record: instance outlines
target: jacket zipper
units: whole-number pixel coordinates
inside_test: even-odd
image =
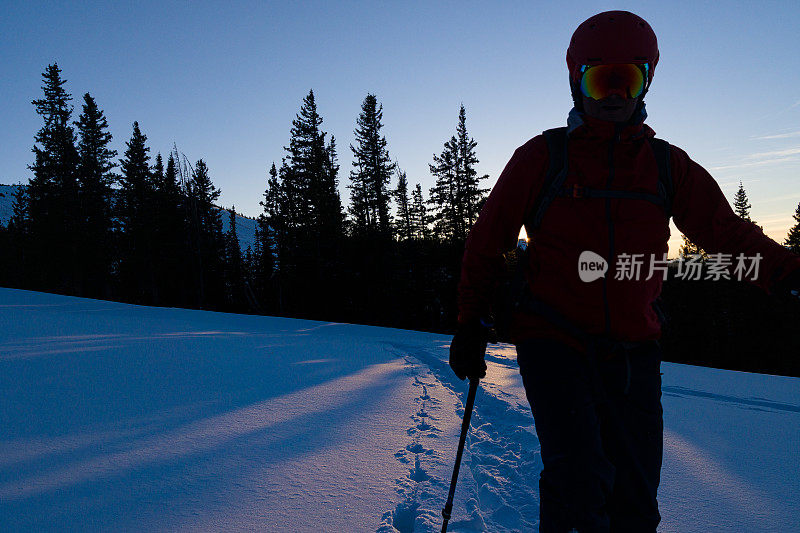
[[[609,238],[608,260],[609,268],[607,275],[603,277],[603,298],[605,318],[605,335],[610,338],[611,330],[611,322],[610,309],[608,297],[608,279],[609,275],[613,275],[615,271],[615,260],[614,256],[615,248],[615,233],[614,222],[611,215],[611,199],[606,197],[605,202],[606,219],[608,224]],[[609,173],[606,185],[606,188],[610,188],[615,175],[614,154],[614,149],[620,138],[619,125],[615,125],[615,133],[609,145],[608,159],[609,161]]]

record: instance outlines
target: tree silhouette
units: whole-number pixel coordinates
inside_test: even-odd
[[[800,254],[800,203],[799,203],[793,216],[795,224],[790,230],[784,244],[791,251],[796,254]]]
[[[429,229],[430,219],[423,194],[421,184],[417,184],[412,194],[411,216],[412,220],[413,238],[419,240],[427,240],[430,236],[430,231]]]
[[[112,139],[106,117],[89,93],[85,93],[82,112],[75,124],[79,131],[78,152],[79,156],[78,173],[79,189],[78,193],[80,218],[78,230],[83,237],[78,243],[78,257],[81,276],[81,285],[88,296],[108,298],[111,294],[111,281],[110,276],[115,258],[114,249],[112,185],[116,179],[113,170],[116,166],[114,159],[118,153],[109,147]]]
[[[229,211],[229,228],[225,235],[226,275],[226,282],[227,298],[232,310],[243,310],[248,299],[246,294],[245,283],[245,277],[246,273],[237,232],[237,225],[235,207],[234,205]]]
[[[741,181],[740,181],[738,189],[734,197],[734,210],[737,215],[747,221],[752,221],[750,214],[751,205],[749,201]]]
[[[476,220],[488,190],[479,188],[479,181],[489,177],[485,175],[478,177],[475,167],[478,161],[475,151],[477,142],[469,136],[466,127],[466,112],[462,103],[459,112],[459,118],[455,135],[445,143],[443,151],[438,155],[433,156],[434,163],[429,165],[430,171],[436,178],[436,182],[430,191],[430,200],[435,212],[433,216],[434,228],[437,238],[458,242],[465,241],[469,230]]]
[[[33,172],[27,191],[30,224],[32,260],[30,264],[35,270],[36,286],[73,294],[81,294],[78,266],[79,212],[78,152],[75,145],[76,137],[70,121],[73,108],[69,103],[72,98],[63,87],[66,83],[57,64],[48,65],[42,76],[44,97],[33,101],[36,111],[43,119],[43,125],[36,135],[33,150],[36,160],[29,167]]]
[[[149,164],[150,158],[148,154],[150,148],[146,146],[147,137],[141,132],[138,122],[134,122],[132,136],[126,143],[127,148],[120,164],[121,168],[119,202],[116,212],[122,226],[120,253],[120,275],[123,294],[129,299],[137,303],[154,304],[158,302],[154,247],[155,238],[154,213],[155,185]]]
[[[193,255],[194,259],[193,271],[197,292],[198,308],[219,308],[226,303],[224,269],[225,247],[221,214],[214,202],[219,198],[221,191],[215,187],[209,175],[209,168],[201,158],[196,163],[187,186],[187,200],[189,204],[189,232],[195,235]]]
[[[189,244],[191,240],[187,222],[187,201],[180,184],[176,154],[170,152],[165,169],[163,165],[163,159],[159,152],[152,170],[154,191],[154,202],[153,225],[155,236],[153,246],[156,259],[156,280],[160,301],[165,305],[187,305],[192,299],[188,296],[192,292],[187,279],[186,272],[190,267],[189,259],[191,255]]]
[[[296,303],[319,311],[333,304],[326,291],[334,285],[328,281],[335,272],[340,251],[344,219],[338,188],[338,165],[334,137],[326,144],[325,138],[327,134],[320,129],[323,119],[318,113],[313,89],[304,99],[300,111],[292,123],[289,146],[284,148],[287,153],[268,190],[267,225],[272,227],[277,245],[279,279],[281,288],[281,307],[292,313]]]
[[[12,204],[12,213],[7,226],[2,244],[6,253],[0,254],[0,278],[6,286],[18,288],[28,288],[30,283],[29,249],[30,245],[30,219],[28,215],[28,205],[27,190],[22,184],[18,184],[14,189]]]
[[[398,183],[394,193],[395,200],[397,204],[397,212],[396,233],[399,240],[403,241],[412,239],[414,231],[413,225],[412,206],[408,191],[408,186],[406,172],[398,170]]]
[[[354,233],[363,236],[379,236],[387,239],[391,233],[391,220],[389,208],[390,195],[388,189],[391,175],[397,165],[390,160],[385,137],[381,135],[382,123],[382,105],[378,104],[376,96],[368,93],[362,104],[361,112],[357,120],[357,127],[354,132],[357,146],[350,146],[354,156],[353,169],[350,175],[351,203],[350,212],[353,218]]]
[[[266,188],[262,199],[259,203],[264,211],[256,218],[256,230],[252,269],[253,289],[260,306],[267,311],[283,312],[281,296],[281,265],[278,260],[281,255],[282,246],[286,238],[286,229],[285,220],[282,215],[285,204],[276,166],[274,162],[270,168]]]

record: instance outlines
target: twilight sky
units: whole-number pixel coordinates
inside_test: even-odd
[[[30,101],[41,96],[41,74],[49,63],[59,63],[78,116],[84,93],[89,91],[106,114],[120,157],[136,119],[147,136],[152,155],[169,152],[174,142],[193,162],[203,157],[222,195],[219,202],[249,216],[258,215],[268,167],[282,158],[292,121],[309,89],[314,89],[324,130],[336,136],[340,159],[340,192],[347,205],[353,131],[364,95],[374,92],[384,109],[384,130],[390,155],[407,172],[411,187],[420,182],[426,192],[433,183],[427,165],[455,130],[459,105],[466,106],[468,130],[478,143],[479,172],[491,176],[485,186],[491,186],[516,147],[543,130],[564,124],[571,105],[564,56],[571,34],[580,22],[601,10],[628,9],[647,19],[658,36],[661,56],[648,97],[649,126],[711,171],[730,201],[741,179],[753,206],[751,216],[776,240],[783,241],[800,198],[800,45],[797,34],[800,5],[797,1],[731,2],[571,1],[566,8],[553,2],[184,2],[4,2],[0,22],[0,117],[0,183],[28,182],[34,133],[42,126]],[[673,230],[673,251],[679,235]]]

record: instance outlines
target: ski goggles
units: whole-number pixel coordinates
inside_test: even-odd
[[[601,100],[613,94],[618,94],[627,98],[636,98],[643,93],[648,79],[649,69],[649,64],[645,63],[640,64],[626,63],[617,64],[585,65],[581,66],[581,76],[580,87],[584,96],[597,100]]]

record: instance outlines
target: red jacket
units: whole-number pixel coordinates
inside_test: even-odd
[[[638,341],[660,338],[661,324],[652,305],[661,292],[663,276],[657,273],[648,280],[650,257],[660,259],[668,252],[669,224],[662,207],[645,200],[556,197],[546,212],[538,230],[526,227],[530,240],[528,278],[531,293],[589,334],[600,334],[621,341]],[[504,267],[503,253],[515,247],[520,229],[540,194],[548,164],[548,150],[544,136],[538,135],[517,149],[501,174],[467,240],[459,287],[459,322],[468,322],[489,312],[492,295]],[[800,259],[766,236],[757,226],[736,216],[714,179],[678,147],[670,147],[673,186],[672,215],[678,229],[709,253],[743,254],[749,258],[761,253],[757,285],[768,291],[775,282],[800,266]],[[630,190],[657,194],[658,170],[653,152],[646,138],[655,135],[652,129],[642,123],[617,131],[614,124],[572,112],[570,117],[567,186],[577,185],[600,189]],[[518,313],[512,326],[512,341],[518,343],[530,337],[561,337],[565,335],[543,317]],[[578,275],[578,258],[583,251],[593,251],[607,260],[610,266],[605,278],[584,283]],[[643,254],[646,259],[640,279],[617,280],[614,259],[622,254]]]

